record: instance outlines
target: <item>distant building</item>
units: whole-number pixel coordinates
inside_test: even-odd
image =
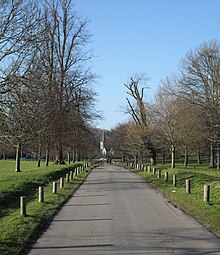
[[[100,154],[104,157],[106,157],[105,140],[105,133],[104,128],[101,133],[100,144]]]

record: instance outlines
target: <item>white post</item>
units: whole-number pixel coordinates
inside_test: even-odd
[[[158,169],[158,178],[161,178],[161,171],[162,170]]]
[[[191,193],[191,190],[190,179],[187,178],[186,181],[186,193]]]
[[[56,194],[57,192],[57,183],[55,182],[53,182],[53,193]]]
[[[176,175],[173,175],[173,186],[176,187]]]
[[[153,167],[153,175],[155,175],[156,171],[155,167]]]
[[[26,196],[21,196],[20,199],[20,215],[25,217],[26,215]]]
[[[165,178],[164,176],[165,182],[168,182],[168,172],[165,172]]]
[[[64,186],[64,177],[61,177],[60,180],[60,188],[63,188]]]
[[[44,187],[43,186],[39,186],[39,202],[44,202]]]
[[[67,173],[66,176],[66,183],[69,183],[69,173]]]
[[[205,184],[204,187],[204,202],[209,202],[210,200],[210,185]]]

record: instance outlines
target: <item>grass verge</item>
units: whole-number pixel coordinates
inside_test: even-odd
[[[21,173],[15,173],[9,166],[12,162],[4,162],[0,161],[0,243],[0,255],[22,255],[26,254],[31,244],[35,242],[39,236],[59,210],[60,208],[79,187],[86,178],[89,173],[89,168],[72,179],[69,183],[65,183],[64,188],[58,188],[57,194],[52,194],[52,181],[58,181],[61,176],[65,176],[67,172],[77,166],[77,164],[67,165],[62,166],[52,165],[50,167],[34,168],[31,162],[27,162],[23,169]],[[20,216],[20,195],[26,196],[27,204],[27,217]],[[44,203],[38,203],[38,189],[40,185],[44,185]],[[2,167],[3,163],[7,166]]]

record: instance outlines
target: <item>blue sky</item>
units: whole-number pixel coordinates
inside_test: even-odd
[[[152,100],[161,80],[170,75],[177,72],[180,60],[186,55],[189,50],[194,49],[204,42],[215,39],[220,40],[220,0],[75,0],[75,8],[80,17],[89,19],[88,31],[93,35],[92,43],[88,46],[94,50],[93,71],[100,76],[95,87],[98,95],[97,109],[103,111],[104,120],[98,122],[97,127],[108,129],[114,128],[117,124],[128,120],[129,116],[125,115],[122,109],[126,107],[126,90],[124,83],[128,82],[131,76],[136,74],[143,73],[151,79],[147,81],[146,100]]]

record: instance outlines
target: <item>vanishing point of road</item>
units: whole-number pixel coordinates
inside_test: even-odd
[[[207,255],[220,254],[220,239],[211,233],[193,219],[175,207],[166,199],[161,194],[154,190],[137,175],[121,167],[106,164],[92,170],[87,179],[70,200],[64,206],[52,222],[47,231],[43,234],[32,248],[28,255],[108,255],[113,254],[117,255],[162,254],[182,254],[188,255],[193,254]]]

